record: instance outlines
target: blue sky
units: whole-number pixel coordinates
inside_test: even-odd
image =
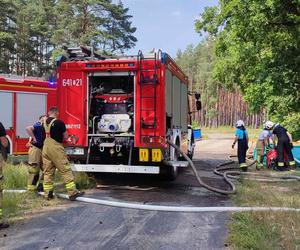
[[[184,50],[189,43],[197,44],[202,38],[194,31],[194,21],[207,5],[208,6],[217,5],[218,0],[122,0],[123,4],[130,9],[130,13],[133,17],[132,19],[134,27],[137,27],[137,31],[135,34],[138,40],[135,48],[130,50],[127,54],[136,54],[139,49],[143,50],[145,52],[152,50],[154,48],[159,48],[167,52],[174,57],[178,49]]]

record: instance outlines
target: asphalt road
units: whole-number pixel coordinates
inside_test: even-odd
[[[11,226],[8,230],[0,231],[0,249],[34,250],[39,249],[127,249],[186,249],[226,249],[224,242],[227,234],[226,225],[228,218],[228,213],[182,213],[145,211],[124,209],[74,202],[67,202],[67,204],[58,207],[54,210],[37,215],[20,223]],[[137,202],[148,204],[177,205],[188,206],[230,206],[231,202],[228,197],[216,194],[199,187],[190,169],[184,169],[176,181],[172,182],[167,182],[156,176],[130,175],[105,175],[99,182],[98,188],[90,191],[86,196],[96,198]],[[230,153],[231,140],[224,138],[223,140],[213,139],[198,142],[195,158],[196,165],[204,180],[215,186],[226,188],[226,184],[211,172],[218,163],[224,162]]]

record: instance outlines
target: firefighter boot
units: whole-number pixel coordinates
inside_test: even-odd
[[[77,198],[83,196],[85,192],[81,191],[78,191],[78,192],[74,194],[69,196],[69,198],[71,201],[75,201],[76,199]]]
[[[49,191],[46,198],[47,200],[51,200],[55,198],[54,197],[53,191]]]
[[[54,187],[52,183],[43,183],[44,195],[45,199],[50,200],[54,198],[53,191]]]
[[[263,166],[262,162],[261,164],[262,159],[261,155],[257,155],[256,170],[260,170]]]
[[[37,182],[38,182],[39,178],[39,166],[38,168],[37,164],[30,164],[28,167],[28,178],[27,191],[35,191]]]
[[[289,161],[289,166],[291,171],[295,171],[296,169],[296,162],[294,161]]]
[[[276,169],[274,170],[279,171],[284,171],[285,170],[284,167],[284,162],[278,162],[277,165]]]
[[[247,172],[248,168],[248,167],[246,163],[241,163],[240,166],[241,171],[243,172]]]

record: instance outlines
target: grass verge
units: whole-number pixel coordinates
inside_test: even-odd
[[[236,128],[228,126],[221,126],[217,128],[213,128],[203,127],[202,129],[201,127],[203,136],[211,134],[223,134],[232,135],[233,138],[235,133]],[[249,134],[249,138],[254,139],[256,139],[261,131],[261,129],[259,129],[247,128],[248,134]]]
[[[27,166],[23,164],[17,165],[6,164],[3,170],[4,180],[4,189],[25,189],[27,185],[27,175],[28,169],[27,171]]]
[[[300,249],[300,213],[294,212],[249,212],[247,213],[237,213],[232,215],[232,219],[229,225],[230,233],[227,242],[231,249],[262,249],[266,250],[281,249],[291,250]],[[300,208],[300,182],[270,183],[259,183],[254,181],[244,180],[242,184],[238,186],[238,191],[237,195],[233,197],[234,202],[239,206],[268,206],[289,207]]]
[[[64,200],[56,199],[49,201],[45,200],[43,197],[37,196],[35,193],[27,192],[25,193],[4,193],[3,207],[4,217],[7,220],[11,222],[21,219],[28,214],[42,211],[46,207],[50,207],[55,206],[59,204],[63,204]],[[3,170],[4,178],[4,189],[26,189],[27,183],[27,166],[23,164],[15,165],[10,164],[6,164]],[[75,180],[77,188],[81,189],[85,189],[93,187],[97,184],[94,179],[90,177],[85,173],[75,173]],[[55,190],[58,192],[65,192],[64,186],[62,183],[62,179],[59,173],[56,173],[55,184]]]
[[[4,193],[3,208],[4,215],[4,219],[10,222],[14,222],[24,218],[27,215],[32,214],[37,212],[40,213],[44,208],[48,207],[52,207],[64,203],[64,201],[56,198],[50,201],[45,200],[44,198],[33,193],[25,192],[27,193]]]

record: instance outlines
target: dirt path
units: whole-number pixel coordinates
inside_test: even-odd
[[[76,202],[69,207],[64,207],[33,218],[13,226],[8,230],[0,232],[0,249],[28,249],[32,250],[37,249],[150,249],[224,249],[224,240],[226,236],[226,225],[228,218],[227,213],[176,213],[132,210],[107,207]],[[211,206],[227,206],[232,204],[227,197],[209,192],[199,187],[190,169],[184,169],[175,182],[166,182],[155,176],[141,176],[107,175],[101,181],[101,188],[93,190],[87,195],[95,198],[114,199],[152,204],[176,205]],[[197,168],[206,181],[214,185],[226,188],[225,184],[212,174],[212,170],[216,164],[224,161],[231,152],[231,140],[227,138],[220,139],[215,138],[198,142],[195,158]]]

